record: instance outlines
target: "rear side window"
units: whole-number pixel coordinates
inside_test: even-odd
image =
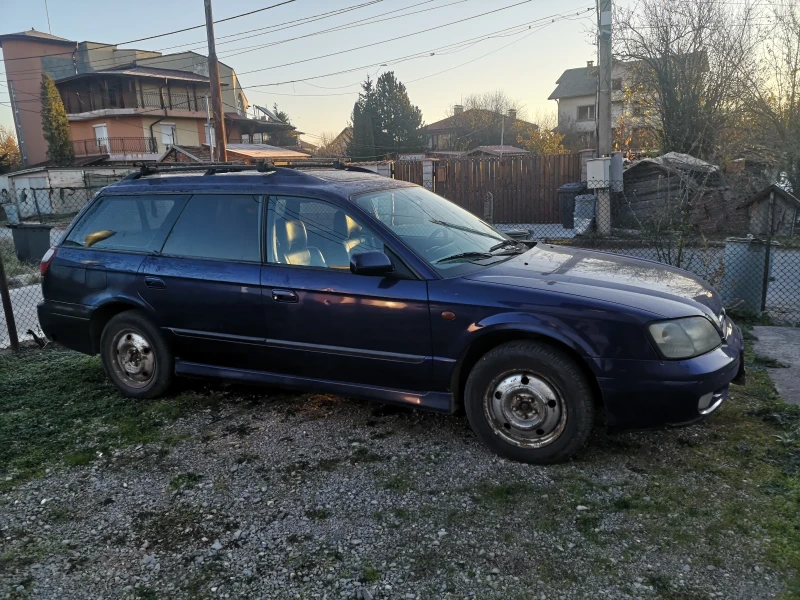
[[[160,250],[171,228],[190,196],[108,196],[102,198],[91,207],[65,240],[66,245],[107,249],[151,252]]]
[[[260,262],[261,258],[260,242],[261,202],[259,197],[250,195],[196,195],[191,198],[175,224],[163,248],[163,254],[186,257],[255,262]]]

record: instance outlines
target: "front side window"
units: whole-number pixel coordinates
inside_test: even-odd
[[[185,196],[108,196],[100,199],[90,207],[81,220],[65,240],[65,245],[120,250],[144,251],[149,252],[159,251],[178,215],[189,197]]]
[[[275,197],[270,200],[267,224],[267,262],[281,264],[349,270],[351,256],[357,253],[376,250],[384,251],[384,243],[348,212],[333,204],[319,200],[296,197]]]
[[[175,224],[161,252],[166,255],[195,258],[251,262],[261,262],[260,241],[260,198],[252,195],[196,195],[191,198]]]
[[[384,224],[422,258],[438,271],[449,276],[473,270],[476,265],[485,266],[503,260],[526,249],[469,212],[441,197],[421,187],[408,187],[367,193],[355,199],[358,205]]]

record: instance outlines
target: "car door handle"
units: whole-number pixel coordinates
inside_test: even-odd
[[[272,298],[275,302],[292,303],[298,302],[298,298],[295,292],[290,290],[282,289],[272,289]]]
[[[166,285],[164,281],[160,278],[151,276],[146,276],[144,280],[147,287],[155,289],[165,289]]]

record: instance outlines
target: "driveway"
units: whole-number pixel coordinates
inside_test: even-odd
[[[766,366],[780,396],[788,403],[800,405],[800,328],[765,326],[758,326],[753,328],[753,333],[759,338],[754,344],[755,351],[762,357],[767,357],[773,360],[769,361],[760,360]]]

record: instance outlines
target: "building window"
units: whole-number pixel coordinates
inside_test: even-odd
[[[622,79],[620,78],[615,78],[613,79],[612,80],[612,90],[616,91],[620,91],[623,89],[622,86]]]
[[[176,128],[175,124],[161,123],[162,145],[169,146],[177,144]]]
[[[589,105],[587,106],[579,106],[577,109],[577,121],[595,121],[595,105]]]

